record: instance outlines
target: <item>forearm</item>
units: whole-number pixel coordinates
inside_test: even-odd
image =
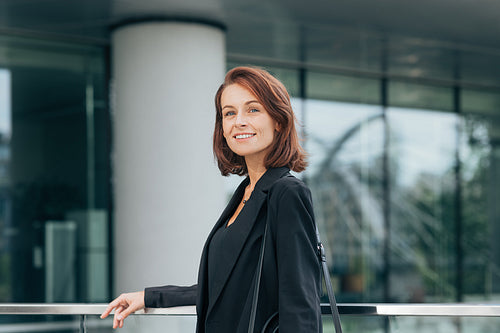
[[[144,299],[146,307],[155,308],[168,307],[181,306],[194,305],[196,304],[197,290],[197,285],[189,286],[173,286],[170,285],[166,286],[146,288],[145,293]]]

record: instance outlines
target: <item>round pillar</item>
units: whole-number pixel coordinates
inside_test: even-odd
[[[225,34],[220,28],[209,24],[188,22],[149,22],[119,27],[112,33],[112,103],[113,133],[114,241],[114,295],[124,292],[140,290],[148,286],[171,284],[189,285],[196,283],[198,266],[203,244],[222,209],[225,201],[222,179],[215,163],[212,151],[212,136],[215,116],[214,95],[223,78],[225,70]]]

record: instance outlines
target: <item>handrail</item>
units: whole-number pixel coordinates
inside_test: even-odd
[[[500,304],[439,303],[420,303],[416,304],[402,303],[343,303],[338,305],[340,314],[345,315],[386,316],[440,316],[463,317],[500,317]],[[108,304],[62,303],[0,303],[0,315],[100,315],[106,308]],[[134,313],[137,315],[161,315],[184,316],[192,316],[196,314],[196,310],[194,306],[185,306],[183,307],[161,308],[148,308]],[[322,304],[322,313],[327,314],[331,312],[328,304]]]

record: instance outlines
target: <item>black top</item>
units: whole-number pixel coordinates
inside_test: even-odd
[[[238,250],[238,234],[244,230],[244,225],[250,221],[241,220],[238,216],[233,223],[227,226],[227,222],[222,224],[215,232],[208,246],[208,298],[218,297],[213,291],[221,289],[226,282],[227,277],[222,273],[225,266],[227,266],[231,259],[231,254]],[[244,302],[234,303],[232,299],[233,295],[229,295],[222,291],[217,301],[222,304],[230,302],[233,303],[231,313],[240,313],[244,311],[245,306]],[[227,315],[225,319],[225,333],[228,329],[232,332],[237,332],[240,319],[238,316]],[[248,262],[245,263],[237,262],[234,270],[239,271],[244,268],[248,273],[249,267],[238,267],[242,265],[248,265]],[[205,327],[206,333],[219,333],[220,327],[217,328]],[[244,285],[240,287],[246,292],[247,286]],[[242,212],[245,208],[243,206]]]
[[[235,234],[241,231],[241,223],[245,222],[238,223],[238,217],[236,220],[230,225],[226,227],[227,223],[221,225],[221,226],[214,234],[210,242],[208,249],[208,293],[210,298],[212,289],[212,291],[220,287],[219,284],[224,283],[223,277],[221,277],[219,273],[222,267],[226,266],[230,258],[228,254],[237,250],[234,246]]]

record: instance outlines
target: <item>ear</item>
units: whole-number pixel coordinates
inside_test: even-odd
[[[281,131],[281,127],[279,123],[277,122],[275,122],[275,131],[280,132]]]

